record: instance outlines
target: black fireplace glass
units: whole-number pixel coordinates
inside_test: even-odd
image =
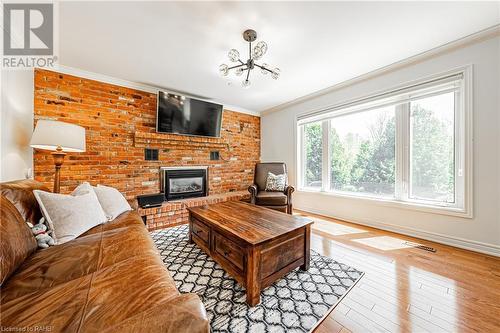
[[[162,191],[164,192],[166,201],[179,199],[206,196],[208,192],[207,187],[207,169],[203,168],[197,168],[190,169],[181,168],[177,169],[168,169],[162,170]]]
[[[169,183],[170,193],[176,194],[181,193],[198,192],[203,190],[203,177],[191,177],[189,178],[170,178]]]

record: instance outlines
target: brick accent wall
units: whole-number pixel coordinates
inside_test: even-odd
[[[51,71],[36,69],[34,77],[34,114],[35,122],[39,119],[53,119],[78,124],[86,128],[86,152],[68,154],[61,170],[61,193],[67,193],[73,190],[80,182],[87,181],[94,185],[99,183],[116,187],[129,199],[141,194],[155,193],[159,192],[159,166],[209,165],[209,190],[211,195],[215,195],[244,190],[252,183],[254,166],[260,159],[260,117],[224,110],[221,134],[221,138],[203,138],[155,133],[156,113],[156,94],[123,87]],[[34,171],[35,179],[43,182],[51,188],[53,183],[54,166],[51,154],[43,151],[34,151]],[[159,161],[144,161],[144,147],[159,148]],[[209,155],[212,150],[219,150],[222,160],[211,161]]]

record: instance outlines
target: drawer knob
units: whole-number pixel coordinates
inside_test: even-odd
[[[231,254],[231,251],[224,251],[224,256],[229,256],[227,255]]]

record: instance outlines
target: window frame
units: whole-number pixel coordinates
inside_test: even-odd
[[[403,84],[389,89],[310,112],[300,114],[295,118],[296,144],[296,175],[298,192],[311,193],[348,199],[363,200],[377,204],[433,213],[469,218],[473,218],[473,178],[472,160],[473,156],[473,146],[472,69],[472,65],[463,67]],[[364,193],[358,194],[330,189],[330,152],[328,148],[330,128],[330,120],[342,115],[365,111],[382,106],[386,96],[402,90],[409,90],[401,94],[395,94],[396,98],[392,103],[402,96],[401,103],[396,105],[395,119],[396,123],[395,148],[395,198],[387,198],[375,196]],[[454,186],[455,196],[455,204],[450,204],[428,200],[410,199],[410,155],[410,101],[407,97],[418,91],[422,91],[428,88],[431,92],[421,95],[428,97],[436,93],[434,89],[439,86],[439,80],[462,75],[461,83],[455,94],[454,143],[455,182]],[[305,159],[303,159],[304,139],[303,124],[322,120],[323,132],[322,188],[309,188],[303,186],[303,175],[305,171]]]

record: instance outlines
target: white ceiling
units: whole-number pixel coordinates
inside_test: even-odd
[[[60,2],[60,64],[122,79],[186,93],[253,111],[262,111],[398,61],[500,23],[500,2],[146,2],[116,2]],[[241,88],[241,78],[231,74],[226,78],[219,77],[218,68],[221,63],[228,63],[227,50],[236,48],[246,57],[248,44],[242,40],[241,33],[248,28],[256,29],[259,39],[267,41],[269,48],[262,61],[281,68],[281,76],[278,82],[254,69],[251,75],[252,87],[248,89]]]

